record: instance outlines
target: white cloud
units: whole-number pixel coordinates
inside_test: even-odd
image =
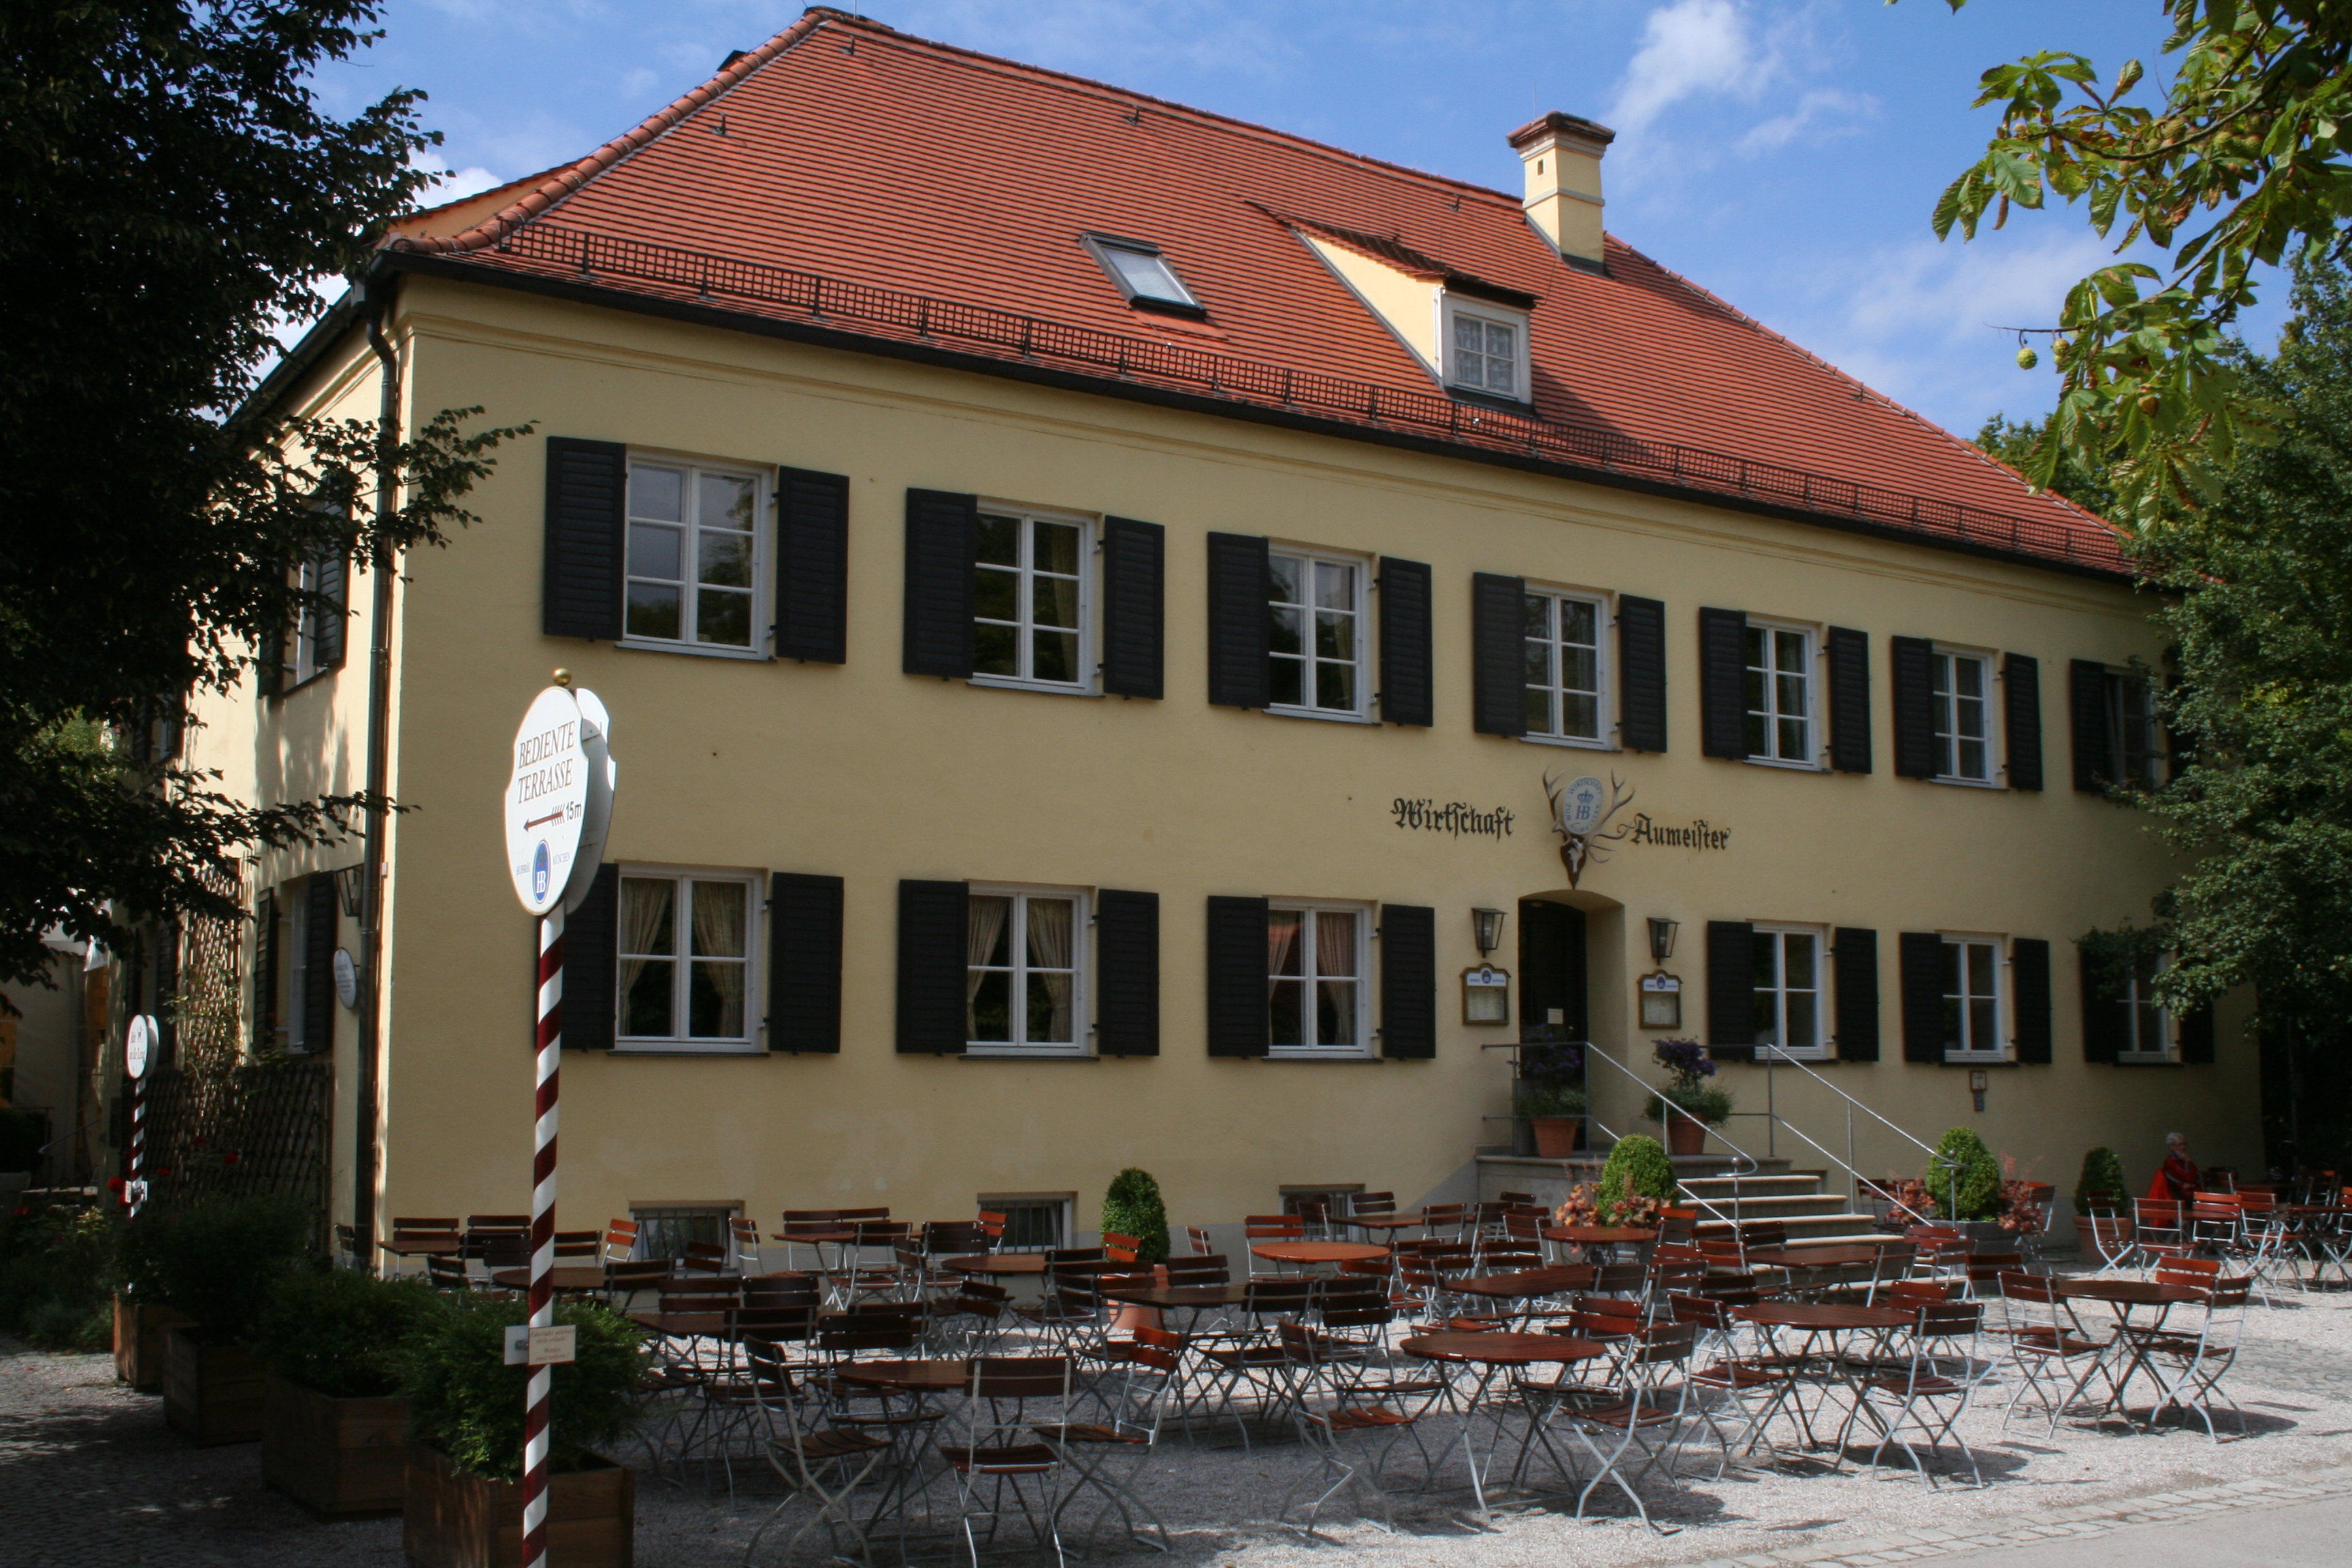
[[[1777,58],[1759,46],[1744,10],[1730,0],[1676,0],[1649,15],[1640,44],[1628,65],[1607,116],[1622,138],[1638,141],[1669,109],[1694,97],[1753,99],[1778,72]]]
[[[435,175],[435,182],[418,196],[419,204],[429,206],[446,205],[496,187],[506,181],[479,163],[454,169],[444,160],[432,153],[421,153],[411,158],[412,166],[427,170]]]
[[[1818,89],[1803,93],[1794,111],[1768,119],[1752,127],[1736,146],[1740,154],[1750,157],[1780,150],[1802,136],[1814,142],[1859,132],[1861,120],[1875,117],[1881,106],[1874,96],[1831,89]]]

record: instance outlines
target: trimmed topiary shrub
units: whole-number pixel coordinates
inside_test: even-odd
[[[1603,1224],[1621,1224],[1633,1200],[1646,1199],[1654,1206],[1672,1203],[1678,1182],[1671,1161],[1660,1142],[1645,1136],[1634,1135],[1619,1139],[1604,1164],[1593,1195]]]
[[[412,1437],[440,1451],[460,1468],[496,1481],[520,1479],[528,1366],[504,1364],[505,1330],[529,1321],[529,1306],[524,1300],[462,1292],[447,1300],[438,1298],[395,1357],[402,1392],[409,1398]],[[552,1367],[549,1467],[558,1472],[580,1468],[587,1455],[626,1436],[637,1415],[634,1394],[650,1360],[642,1345],[647,1331],[611,1309],[593,1303],[558,1302],[555,1321],[577,1328],[577,1361]]]
[[[1135,1237],[1140,1243],[1137,1260],[1147,1263],[1165,1262],[1170,1251],[1167,1215],[1160,1190],[1154,1177],[1139,1168],[1130,1167],[1119,1171],[1109,1184],[1101,1210],[1101,1230]]]
[[[293,1383],[331,1397],[383,1397],[395,1393],[399,1385],[398,1359],[406,1342],[425,1324],[440,1302],[421,1276],[385,1280],[365,1271],[320,1267],[292,1270],[280,1278],[269,1293],[254,1325],[249,1346],[270,1369]]]
[[[2099,1145],[2085,1152],[2074,1197],[2074,1211],[2079,1215],[2088,1214],[2094,1195],[2107,1194],[2119,1204],[2125,1195],[2124,1173],[2119,1159],[2112,1150]]]
[[[1938,1214],[1946,1219],[1989,1220],[1998,1217],[2002,1208],[2002,1178],[1998,1161],[1978,1134],[1966,1126],[1949,1129],[1937,1145],[1936,1156],[1922,1173],[1922,1180]]]

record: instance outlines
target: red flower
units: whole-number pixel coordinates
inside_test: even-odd
[[[14,1217],[19,1218],[29,1217],[33,1212],[27,1207],[19,1207],[14,1211]]]
[[[110,1192],[120,1194],[126,1190],[127,1183],[125,1179],[121,1177],[109,1179],[106,1184]]]
[[[233,1151],[223,1153],[223,1162],[224,1165],[233,1165],[238,1163],[240,1155]]]
[[[172,1173],[168,1168],[158,1168],[152,1174],[157,1178],[166,1178]]]

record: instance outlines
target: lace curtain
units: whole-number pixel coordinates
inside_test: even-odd
[[[1031,969],[1063,972],[1031,974],[1031,990],[1034,996],[1041,987],[1048,1002],[1049,1018],[1045,1035],[1035,1035],[1036,1021],[1034,1010],[1031,1015],[1032,1044],[1067,1044],[1073,1040],[1072,1023],[1072,904],[1059,899],[1030,899],[1026,904],[1027,951]]]
[[[646,878],[623,879],[621,949],[625,954],[656,954],[675,952],[674,925],[675,884]],[[637,983],[648,963],[646,956],[623,957],[618,969],[625,1033],[637,1018],[630,1005]],[[667,1018],[669,1010],[665,1003],[661,1015]],[[669,1032],[667,1024],[660,1033]]]
[[[697,962],[694,965],[696,981],[710,987],[718,1003],[716,1018],[696,1017],[691,1032],[706,1037],[738,1038],[744,1033],[745,950],[746,889],[741,883],[698,882],[694,884],[692,906],[693,952],[697,959],[719,956],[735,962]]]

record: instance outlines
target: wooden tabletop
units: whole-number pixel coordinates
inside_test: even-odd
[[[1425,1222],[1418,1215],[1398,1215],[1349,1216],[1330,1223],[1370,1230],[1400,1230],[1420,1227]]]
[[[661,1334],[676,1337],[723,1337],[728,1327],[728,1314],[722,1311],[690,1313],[663,1312],[656,1310],[641,1310],[628,1312],[626,1316],[633,1321]]]
[[[1548,1239],[1571,1244],[1591,1245],[1620,1243],[1643,1243],[1655,1240],[1659,1233],[1655,1228],[1625,1226],[1559,1226],[1545,1227],[1540,1234]]]
[[[1586,1288],[1593,1282],[1594,1271],[1590,1266],[1559,1266],[1491,1276],[1447,1280],[1445,1290],[1495,1298],[1530,1298],[1554,1294],[1565,1290]]]
[[[1391,1254],[1388,1247],[1373,1244],[1328,1241],[1297,1241],[1261,1244],[1251,1248],[1255,1255],[1274,1261],[1308,1263],[1366,1261],[1386,1258]]]
[[[948,1258],[940,1260],[940,1267],[958,1273],[987,1275],[1016,1275],[1043,1274],[1045,1267],[1045,1257],[1039,1253],[991,1254]]]
[[[599,1291],[605,1288],[606,1279],[604,1268],[601,1265],[591,1267],[556,1267],[550,1270],[551,1289],[561,1291]],[[518,1290],[528,1289],[530,1280],[530,1271],[528,1267],[494,1270],[489,1276],[493,1283],[504,1289]]]
[[[2198,1288],[2160,1283],[2157,1281],[2097,1278],[2055,1280],[2056,1293],[2063,1297],[2100,1300],[2125,1305],[2152,1305],[2192,1302],[2203,1300],[2207,1292]]]
[[[1864,1245],[1842,1245],[1801,1248],[1790,1247],[1759,1248],[1748,1251],[1746,1256],[1748,1262],[1786,1268],[1850,1266],[1876,1263],[1882,1255],[1882,1247]]]
[[[1499,1364],[1565,1363],[1607,1355],[1607,1348],[1598,1343],[1560,1335],[1501,1332],[1444,1331],[1407,1338],[1400,1347],[1409,1353],[1434,1360],[1447,1360]]]
[[[1732,1308],[1734,1317],[1761,1325],[1807,1330],[1888,1329],[1907,1326],[1916,1321],[1916,1312],[1893,1308],[1773,1300]]]
[[[455,1234],[436,1235],[379,1241],[377,1245],[383,1250],[400,1257],[434,1256],[455,1256],[463,1249],[463,1238]]]
[[[1244,1284],[1229,1283],[1181,1286],[1143,1286],[1107,1287],[1099,1292],[1108,1300],[1136,1305],[1177,1309],[1240,1306],[1246,1299],[1247,1288]]]
[[[956,1391],[968,1386],[971,1379],[970,1363],[961,1359],[911,1360],[876,1360],[845,1361],[828,1369],[832,1374],[845,1382],[923,1392]]]

